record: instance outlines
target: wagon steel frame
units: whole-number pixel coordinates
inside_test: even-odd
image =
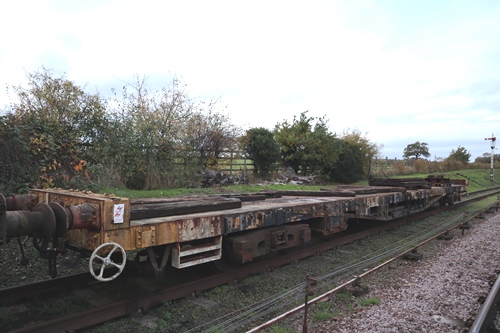
[[[435,204],[444,205],[460,200],[460,195],[466,191],[467,181],[458,180],[452,181],[432,178],[420,183],[398,180],[385,186],[345,186],[319,191],[269,191],[251,195],[231,196],[200,196],[187,198],[131,200],[127,198],[71,190],[51,189],[32,189],[27,196],[4,198],[1,203],[6,208],[0,214],[0,225],[5,235],[0,235],[0,243],[20,235],[26,235],[45,239],[51,249],[48,256],[55,258],[59,248],[70,248],[91,253],[104,244],[117,244],[127,251],[144,249],[156,274],[161,276],[168,262],[178,269],[224,258],[236,263],[245,263],[270,252],[297,246],[309,242],[314,231],[326,235],[345,230],[349,219],[365,219],[385,221],[407,216],[424,210]]]

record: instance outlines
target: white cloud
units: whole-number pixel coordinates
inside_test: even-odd
[[[251,127],[261,126],[273,128],[275,124],[307,110],[311,116],[327,116],[333,132],[356,128],[367,133],[371,140],[384,144],[388,153],[400,157],[406,144],[416,141],[429,141],[438,147],[443,137],[452,140],[437,156],[447,156],[452,148],[469,144],[497,129],[500,123],[495,108],[499,103],[500,72],[496,62],[499,54],[497,20],[500,10],[498,5],[480,2],[468,3],[445,1],[436,4],[375,1],[257,1],[247,2],[225,1],[90,1],[84,2],[34,1],[3,2],[0,6],[0,29],[5,32],[0,38],[0,84],[17,85],[24,81],[24,71],[35,71],[44,66],[59,74],[65,72],[71,80],[97,88],[104,96],[111,85],[118,88],[135,75],[149,76],[154,84],[168,83],[173,75],[181,76],[193,95],[204,99],[221,97],[221,104],[226,105],[230,117],[236,124]],[[0,90],[0,105],[7,103],[6,95]],[[483,154],[479,145],[472,157]]]

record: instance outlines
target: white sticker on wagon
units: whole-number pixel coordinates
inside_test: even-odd
[[[114,218],[113,223],[118,224],[120,224],[124,222],[124,204],[115,204],[114,207]]]

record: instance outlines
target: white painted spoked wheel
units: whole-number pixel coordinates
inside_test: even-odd
[[[126,254],[124,249],[119,244],[112,242],[102,244],[94,250],[90,258],[89,263],[89,269],[92,276],[97,280],[103,282],[111,281],[120,275],[124,268],[126,263]],[[106,268],[114,268],[119,269],[115,274],[109,277],[104,277],[104,272]],[[121,262],[114,262],[112,258],[111,258],[115,253],[120,254],[121,252]],[[97,267],[98,274],[97,274],[93,267]],[[105,253],[107,254],[100,254]]]

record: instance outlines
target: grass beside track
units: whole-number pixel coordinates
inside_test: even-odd
[[[233,185],[220,187],[202,188],[182,188],[151,190],[134,190],[114,188],[106,188],[101,190],[100,193],[111,193],[119,197],[134,198],[152,198],[171,197],[195,195],[225,194],[238,193],[246,193],[259,192],[263,190],[319,190],[326,187],[333,187],[339,185],[338,183],[315,185],[272,184],[266,183],[261,184]],[[466,179],[470,182],[468,188],[470,192],[486,189],[495,186],[500,180],[495,173],[495,182],[490,182],[490,170],[478,169],[472,169],[470,170],[462,170],[443,173],[439,173],[448,178],[459,179]],[[430,174],[426,173],[424,174],[418,174],[393,177],[395,178],[425,178]],[[355,183],[355,185],[368,185],[368,179]]]

